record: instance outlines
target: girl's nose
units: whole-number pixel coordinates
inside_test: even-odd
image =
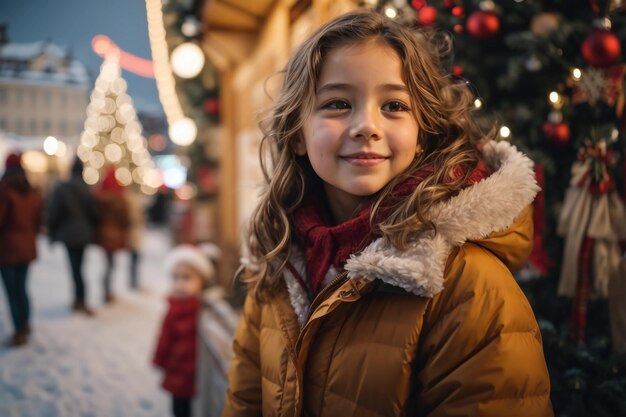
[[[382,131],[380,127],[378,109],[374,108],[375,109],[363,109],[359,112],[355,112],[352,121],[352,125],[349,132],[352,139],[357,140],[379,140],[382,136]]]

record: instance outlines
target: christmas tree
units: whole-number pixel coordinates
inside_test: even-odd
[[[390,0],[374,2],[378,10],[412,28],[420,28],[432,33],[442,46],[453,45],[452,53],[444,56],[444,62],[451,77],[468,85],[475,94],[476,115],[484,129],[497,128],[503,140],[509,140],[535,161],[538,181],[543,189],[535,205],[535,249],[521,285],[532,305],[542,330],[545,351],[552,381],[552,397],[556,416],[609,416],[626,415],[626,368],[623,353],[611,348],[611,320],[617,321],[605,298],[593,299],[592,295],[602,280],[605,289],[595,294],[607,297],[609,273],[598,273],[591,259],[601,240],[585,238],[572,257],[567,234],[560,229],[583,227],[594,216],[593,205],[602,198],[619,206],[619,194],[623,194],[624,170],[620,155],[624,155],[626,119],[623,79],[626,70],[620,48],[626,37],[626,5],[621,0],[589,1],[555,0],[513,0],[496,2],[488,0]],[[576,188],[576,180],[570,185],[573,163],[585,188],[577,191],[588,199],[591,210],[587,217],[567,216],[567,193]],[[562,270],[577,273],[570,291],[564,291]],[[609,230],[618,236],[623,230]]]
[[[86,164],[82,176],[88,184],[95,184],[99,181],[101,172],[106,165],[115,165],[115,176],[119,183],[125,186],[134,185],[146,194],[154,194],[161,183],[161,179],[146,145],[146,140],[142,135],[142,127],[138,120],[132,99],[126,92],[127,84],[121,76],[120,66],[115,56],[109,56],[103,63],[87,108],[87,117],[81,137],[81,143],[77,150],[77,156]]]

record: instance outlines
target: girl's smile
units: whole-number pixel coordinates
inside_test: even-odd
[[[325,57],[317,83],[313,109],[310,114],[304,116],[302,137],[296,145],[296,152],[300,155],[307,155],[314,170],[323,182],[335,221],[343,221],[350,217],[368,197],[378,192],[390,181],[410,166],[417,150],[418,126],[411,109],[412,100],[404,80],[402,63],[396,51],[381,41],[375,40],[333,48]]]
[[[346,155],[340,155],[340,158],[349,163],[356,166],[367,167],[372,167],[385,161],[390,157],[383,156],[376,153],[366,152],[359,152]]]

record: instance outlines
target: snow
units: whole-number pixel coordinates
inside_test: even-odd
[[[89,83],[90,80],[88,72],[85,66],[79,61],[74,59],[70,63],[68,68],[68,72],[77,82],[82,83]]]
[[[38,242],[39,258],[30,266],[28,287],[33,309],[31,320],[33,331],[29,345],[21,348],[8,348],[0,345],[0,416],[75,417],[170,416],[170,396],[160,388],[161,375],[150,363],[158,331],[166,307],[165,296],[169,282],[162,272],[162,260],[170,245],[169,234],[163,229],[147,229],[144,235],[140,268],[140,292],[132,292],[128,286],[129,256],[123,253],[117,255],[113,278],[117,301],[110,306],[102,305],[101,276],[104,269],[104,255],[97,247],[90,247],[86,254],[84,271],[87,284],[88,302],[96,310],[96,316],[91,318],[69,312],[72,286],[64,248],[58,244],[50,245],[46,237],[40,237]],[[5,341],[13,331],[3,289],[0,304],[0,340]]]
[[[10,43],[3,45],[0,49],[0,58],[27,61],[36,58],[42,51],[46,43],[42,41],[26,43]]]
[[[0,70],[0,80],[13,83],[59,86],[74,85],[87,86],[90,80],[86,70],[79,70],[78,67],[83,65],[75,62],[68,72],[47,73],[45,72],[22,70],[24,71],[17,71],[13,69],[6,69]]]
[[[0,58],[15,60],[28,61],[35,58],[44,52],[50,56],[59,59],[65,58],[68,54],[68,49],[46,41],[36,41],[38,42],[22,43],[9,43],[0,47]]]
[[[23,83],[27,82],[51,85],[58,85],[75,84],[86,85],[90,83],[89,75],[85,66],[79,61],[75,59],[71,59],[66,70],[63,70],[50,73],[41,71],[17,70],[10,65],[5,68],[0,68],[0,78]],[[28,43],[9,43],[0,47],[0,61],[17,61],[29,63],[39,57],[40,55],[45,54],[47,65],[55,69],[59,68],[60,62],[69,57],[70,53],[68,48],[44,41]]]

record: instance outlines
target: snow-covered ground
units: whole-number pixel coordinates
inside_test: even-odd
[[[97,314],[92,318],[72,313],[69,308],[72,301],[72,284],[65,249],[59,244],[50,245],[46,237],[39,237],[39,259],[31,265],[28,284],[32,307],[31,321],[33,330],[30,342],[26,347],[9,349],[2,344],[11,334],[12,328],[4,290],[0,290],[0,411],[2,417],[86,417],[147,416],[154,417],[170,415],[170,396],[160,388],[161,374],[151,366],[150,362],[160,322],[166,306],[164,296],[169,282],[162,269],[163,258],[170,246],[169,236],[164,229],[149,229],[145,231],[140,268],[140,292],[131,292],[128,283],[129,256],[123,252],[117,255],[113,281],[117,301],[108,307],[102,304],[101,278],[104,266],[104,255],[98,248],[92,247],[86,252],[85,269],[89,304]]]

